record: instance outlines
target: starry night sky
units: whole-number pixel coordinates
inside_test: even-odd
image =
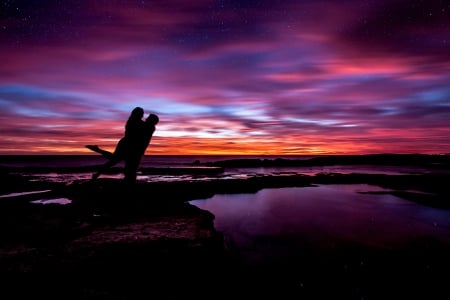
[[[450,153],[450,1],[424,0],[318,0],[250,1],[170,0],[148,1],[102,0],[2,0],[0,6],[0,154],[81,154],[90,152],[83,145],[95,144],[111,150],[123,135],[125,122],[134,106],[142,106],[147,114],[157,113],[161,119],[147,154],[354,154],[379,153]]]

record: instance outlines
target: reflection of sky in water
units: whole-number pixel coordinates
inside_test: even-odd
[[[324,166],[322,167],[283,167],[261,168],[235,168],[225,169],[223,173],[211,174],[192,173],[186,172],[186,174],[148,174],[138,173],[137,180],[145,182],[163,182],[194,181],[208,181],[214,179],[245,179],[256,176],[265,176],[269,175],[276,176],[286,176],[298,174],[313,176],[322,173],[335,173],[348,174],[353,173],[376,174],[398,175],[401,174],[415,174],[428,173],[429,171],[420,168],[410,167],[363,166]],[[27,176],[32,176],[38,180],[42,180],[52,182],[61,182],[69,183],[80,180],[90,180],[93,172],[81,172],[65,173],[49,172],[51,173],[31,174]],[[102,174],[99,178],[118,179],[123,179],[123,173],[110,173],[108,174]]]
[[[7,198],[23,196],[28,195],[35,194],[46,193],[52,191],[50,190],[43,190],[39,191],[35,191],[21,192],[11,193],[3,195],[0,195],[0,198]]]
[[[250,168],[239,168],[227,170],[225,173],[229,172],[232,173],[247,173],[266,174],[289,173],[308,175],[316,175],[320,173],[336,173],[347,174],[352,173],[375,174],[397,175],[404,174],[421,174],[430,172],[431,171],[425,168],[406,166],[384,166],[362,165],[332,165],[328,166],[295,167],[272,167]]]
[[[70,199],[66,198],[55,198],[51,199],[42,199],[31,201],[30,202],[30,203],[39,204],[58,204],[63,205],[68,204],[72,202]],[[27,196],[37,194],[44,194],[52,191],[50,190],[41,190],[39,191],[35,191],[19,192],[0,195],[0,198],[11,198],[23,196]]]
[[[70,199],[64,198],[56,198],[54,199],[43,199],[31,201],[31,203],[38,204],[56,204],[63,205],[70,204],[72,201]]]
[[[209,181],[215,179],[245,179],[259,175],[260,174],[248,173],[225,173],[214,175],[190,174],[179,174],[175,175],[165,174],[157,174],[147,175],[138,173],[137,178],[138,181],[147,182],[168,182],[191,181]],[[91,180],[92,176],[92,173],[43,173],[41,174],[29,174],[23,176],[29,176],[34,178],[30,180],[33,181],[59,182],[62,183],[70,183],[81,180],[82,181]],[[103,174],[98,178],[103,179],[107,178],[110,179],[123,179],[123,174],[119,173],[115,174]]]
[[[284,188],[278,189],[265,189],[253,194],[234,194],[218,195],[206,200],[195,200],[190,203],[215,214],[215,228],[223,233],[228,243],[248,253],[252,253],[252,258],[262,255],[282,255],[307,248],[324,250],[331,249],[335,243],[341,241],[356,242],[372,246],[394,248],[423,237],[433,237],[450,245],[450,211],[441,210],[427,207],[387,194],[362,194],[357,192],[376,191],[384,190],[378,187],[366,185],[324,185],[316,187]]]

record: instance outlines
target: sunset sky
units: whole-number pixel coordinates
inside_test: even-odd
[[[123,135],[125,122],[134,106],[142,106],[147,114],[154,113],[161,118],[146,154],[280,154],[450,153],[450,2],[433,0],[304,0],[262,1],[161,0],[157,1],[93,0],[2,0],[0,7],[0,154],[77,154],[90,153],[83,145],[96,144],[110,150]]]

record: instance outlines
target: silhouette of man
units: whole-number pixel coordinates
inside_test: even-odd
[[[149,144],[156,128],[155,126],[159,123],[159,117],[154,114],[150,114],[146,119],[143,125],[140,130],[139,134],[136,140],[133,140],[125,156],[124,180],[128,184],[132,185],[136,182],[137,172],[142,159]]]

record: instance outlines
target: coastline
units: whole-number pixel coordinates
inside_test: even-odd
[[[197,295],[199,284],[226,290],[230,295],[240,289],[262,295],[271,291],[278,291],[280,295],[319,296],[340,296],[357,299],[360,294],[368,298],[389,298],[391,289],[397,296],[444,292],[439,273],[450,267],[449,249],[432,241],[423,240],[427,247],[412,246],[406,257],[397,252],[370,248],[342,242],[330,258],[320,253],[308,253],[311,257],[311,264],[303,264],[297,275],[285,274],[283,263],[266,265],[250,266],[241,261],[236,249],[225,249],[222,234],[214,229],[214,215],[189,204],[190,200],[208,198],[218,193],[253,193],[265,188],[300,187],[322,184],[340,184],[363,183],[389,188],[389,192],[408,200],[443,209],[450,209],[448,184],[450,177],[449,173],[411,174],[401,175],[324,173],[313,176],[293,174],[274,176],[260,176],[244,179],[216,180],[193,182],[139,182],[134,190],[127,190],[116,179],[100,179],[96,181],[80,181],[67,185],[61,183],[33,181],[2,171],[3,190],[51,190],[45,196],[72,199],[69,205],[48,204],[44,205],[30,204],[37,195],[28,195],[0,199],[1,216],[0,229],[2,237],[0,253],[0,270],[5,274],[27,273],[36,274],[71,274],[82,273],[89,277],[96,274],[106,278],[105,282],[66,283],[65,287],[73,291],[76,298],[96,298],[103,295],[111,299],[120,299],[145,294],[149,296],[161,290],[175,297],[177,290],[167,290],[167,286],[183,286],[189,295]],[[142,271],[151,282],[140,285]],[[40,289],[43,295],[51,295],[55,290]]]

